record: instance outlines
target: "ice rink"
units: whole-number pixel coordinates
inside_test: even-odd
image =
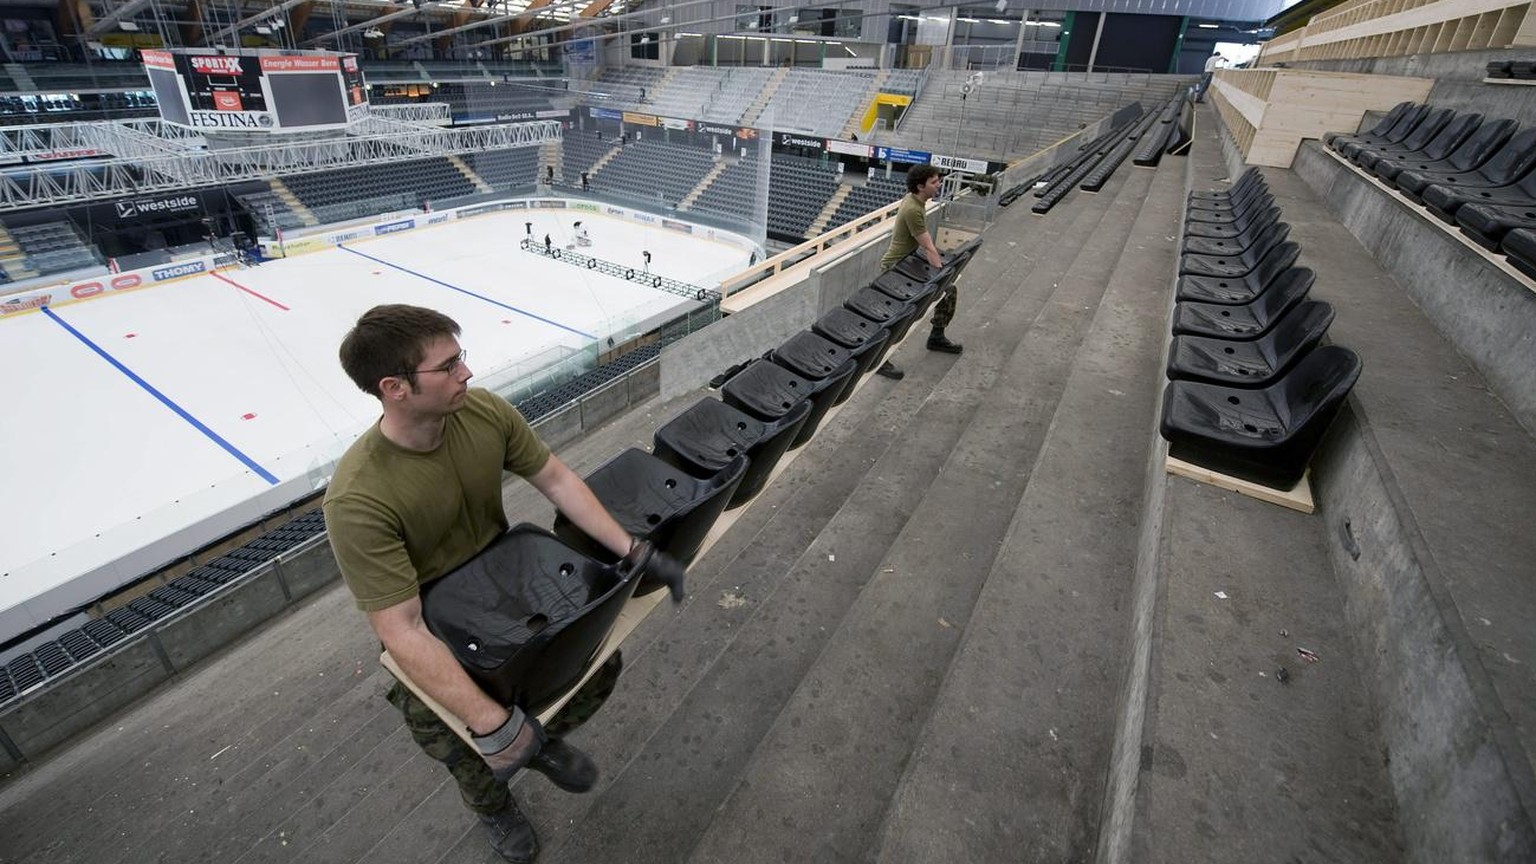
[[[42,622],[144,573],[132,555],[220,512],[299,481],[309,490],[324,482],[330,464],[377,415],[377,401],[356,389],[336,360],[339,340],[363,311],[379,303],[411,303],[440,310],[460,323],[469,365],[480,381],[552,352],[575,351],[664,314],[681,314],[697,302],[518,249],[529,222],[539,243],[547,232],[557,247],[572,241],[572,220],[581,218],[594,243],[581,252],[642,270],[642,250],[652,252],[651,273],[708,288],[747,265],[748,251],[727,244],[596,214],[531,210],[498,213],[353,243],[306,255],[0,319],[0,359],[16,383],[0,438],[6,493],[0,503],[7,537],[0,549],[0,640]]]

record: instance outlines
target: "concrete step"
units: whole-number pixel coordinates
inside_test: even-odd
[[[1148,273],[1171,270],[1173,225],[1181,202],[1182,174],[1170,166],[1156,172],[1117,172],[1123,190],[1145,197],[1139,207],[1120,200],[1120,220],[1091,236],[1101,239],[1095,268],[1076,275],[1105,291],[1091,314],[1081,307],[1058,310],[1063,326],[1075,312],[1086,333],[1054,370],[1061,399],[1036,449],[1022,448],[1031,474],[959,648],[883,827],[878,861],[1087,860],[1091,854],[1113,729],[1108,719],[1115,703],[1126,635],[1127,595],[1136,555],[1136,528],[1156,395],[1165,287],[1149,280]]]
[[[1056,416],[1065,383],[1086,335],[1119,248],[1076,246],[1066,267],[1038,266],[988,320],[987,329],[967,334],[967,357],[951,371],[931,401],[947,413],[956,401],[980,398],[969,424],[951,447],[943,467],[816,662],[785,707],[689,861],[860,860],[876,847],[882,822],[987,577],[1021,496],[1034,479],[1035,456]],[[1100,219],[1094,207],[1073,227],[1085,236],[1122,237],[1145,195],[1147,175],[1129,175]],[[897,856],[897,860],[956,860],[926,854]]]
[[[1313,296],[1333,304],[1338,314],[1328,336],[1360,354],[1364,365],[1360,381],[1316,463],[1328,551],[1343,590],[1345,614],[1359,644],[1365,686],[1376,710],[1411,860],[1536,860],[1536,644],[1536,580],[1532,579],[1536,540],[1526,528],[1536,517],[1536,389],[1530,374],[1536,291],[1442,229],[1437,221],[1344,167],[1311,141],[1298,153],[1294,172],[1265,172],[1302,253],[1299,262],[1319,273]]]
[[[1183,478],[1161,475],[1161,445],[1150,468],[1155,495],[1142,536],[1155,554],[1138,575],[1136,649],[1149,658],[1126,677],[1124,707],[1133,702],[1139,718],[1123,709],[1116,770],[1098,850],[1100,861],[1304,860],[1321,854],[1326,860],[1388,862],[1405,860],[1397,810],[1350,623],[1344,613],[1344,595],[1328,564],[1325,517],[1304,515]],[[1203,128],[1190,158],[1193,188],[1224,188],[1217,180],[1228,175],[1213,128]]]
[[[898,356],[909,372],[899,385],[875,377],[848,405],[876,397],[880,406],[864,417],[842,418],[818,435],[806,455],[827,460],[816,467],[814,489],[801,489],[791,500],[769,502],[775,513],[750,541],[734,549],[717,547],[702,563],[717,581],[696,596],[720,608],[686,609],[662,637],[663,655],[646,655],[639,704],[618,706],[604,729],[617,731],[618,741],[605,734],[593,747],[615,753],[604,763],[619,766],[612,785],[582,802],[559,795],[550,823],[577,827],[546,845],[547,861],[681,861],[688,856],[790,698],[915,511],[969,422],[984,394],[948,386],[953,359],[928,354],[915,344]],[[1020,254],[1044,255],[1072,223],[1063,221],[1016,247],[998,248],[996,261],[1017,264]],[[968,299],[962,318],[986,322],[1014,291],[1015,284],[1004,280],[1005,289]],[[802,483],[787,475],[774,485],[794,488]],[[981,270],[978,285],[996,284]]]

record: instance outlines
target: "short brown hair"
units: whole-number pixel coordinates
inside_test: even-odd
[[[930,178],[941,175],[939,169],[932,165],[919,165],[910,169],[907,174],[907,187],[910,192],[915,194]]]
[[[403,375],[414,385],[414,376],[409,373],[424,361],[427,344],[437,338],[459,336],[461,327],[448,316],[431,309],[403,304],[387,304],[373,307],[363,314],[341,343],[339,355],[344,371],[360,389],[376,397],[382,397],[377,382],[386,377]]]

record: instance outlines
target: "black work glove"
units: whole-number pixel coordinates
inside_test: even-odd
[[[632,544],[630,550],[621,563],[626,566],[641,568],[634,578],[643,578],[657,582],[667,587],[674,603],[681,603],[686,593],[685,588],[686,568],[674,558],[654,546],[651,542],[636,538]]]
[[[543,747],[546,737],[542,726],[536,718],[526,715],[520,708],[513,706],[510,710],[509,718],[494,731],[483,736],[471,734],[473,742],[498,782],[504,783],[511,779],[519,769],[527,766]]]

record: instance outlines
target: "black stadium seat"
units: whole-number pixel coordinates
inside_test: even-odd
[[[1368,136],[1380,136],[1385,134],[1400,120],[1402,116],[1414,107],[1414,102],[1402,102],[1393,107],[1371,130],[1364,134]],[[1323,139],[1325,144],[1333,149],[1335,141],[1349,140],[1358,137],[1354,134],[1344,133],[1326,133]]]
[[[1536,230],[1525,228],[1509,231],[1500,246],[1513,266],[1532,279],[1536,279]]]
[[[1333,345],[1316,348],[1274,384],[1256,391],[1182,380],[1171,381],[1165,390],[1160,431],[1170,443],[1169,456],[1272,488],[1290,489],[1301,479],[1314,452],[1360,374],[1361,364],[1357,354],[1345,348]]]
[[[1515,182],[1536,164],[1536,128],[1528,128],[1515,133],[1484,165],[1469,171],[1452,171],[1448,172],[1404,170],[1396,177],[1398,189],[1417,204],[1425,203],[1425,193],[1430,186],[1439,185],[1461,190],[1494,188]]]
[[[1178,277],[1176,300],[1231,305],[1249,303],[1263,293],[1293,266],[1299,256],[1300,246],[1294,242],[1286,241],[1275,246],[1258,263],[1254,269],[1237,278],[1189,275]]]
[[[1175,335],[1185,334],[1227,339],[1250,340],[1260,337],[1274,326],[1291,307],[1304,300],[1314,280],[1313,272],[1306,268],[1293,268],[1286,271],[1253,300],[1247,303],[1230,305],[1186,301],[1176,302],[1172,329]]]
[[[1447,126],[1457,114],[1452,108],[1435,108],[1427,114],[1423,121],[1400,143],[1393,145],[1371,146],[1361,146],[1352,149],[1348,157],[1354,162],[1368,169],[1382,154],[1399,154],[1420,153]]]
[[[1242,341],[1185,335],[1175,336],[1170,349],[1166,374],[1170,380],[1189,380],[1236,387],[1267,387],[1316,346],[1325,334],[1334,318],[1333,306],[1321,301],[1305,301],[1293,307],[1268,333],[1256,340]]]
[[[644,568],[602,564],[572,549],[554,535],[532,525],[520,524],[510,529],[469,562],[422,587],[422,616],[431,631],[448,646],[455,658],[475,682],[502,705],[521,705],[528,713],[537,713],[575,684],[587,670],[621,610],[636,588]]]
[[[1430,111],[1430,106],[1423,104],[1410,106],[1391,127],[1382,133],[1371,132],[1358,135],[1336,137],[1326,143],[1333,149],[1347,157],[1357,148],[1364,146],[1377,146],[1398,143],[1405,139]]]
[[[651,454],[636,448],[627,448],[586,476],[585,481],[616,521],[633,536],[648,540],[684,564],[692,562],[708,533],[729,502],[745,475],[750,460],[741,453],[708,478],[697,478]],[[588,536],[563,514],[557,511],[553,531],[571,547],[596,560],[611,564],[621,557]],[[662,586],[642,580],[635,593],[639,596]]]
[[[697,478],[711,478],[727,468],[736,457],[746,455],[749,465],[726,508],[743,505],[759,492],[807,419],[811,410],[810,400],[803,400],[783,416],[773,421],[759,420],[717,399],[704,398],[658,429],[653,440],[655,455],[670,464],[681,468]]]
[[[1518,128],[1518,123],[1512,119],[1502,118],[1494,120],[1486,120],[1460,144],[1444,157],[1431,159],[1427,148],[1424,154],[1379,160],[1372,168],[1373,172],[1383,180],[1395,186],[1397,177],[1403,170],[1460,172],[1472,170],[1484,164],[1505,144]]]
[[[1231,279],[1240,278],[1255,269],[1263,258],[1277,246],[1284,242],[1289,232],[1289,224],[1278,222],[1269,226],[1255,236],[1248,247],[1225,254],[1184,254],[1179,261],[1179,275],[1210,276]],[[1220,242],[1238,242],[1234,241],[1215,241]]]

